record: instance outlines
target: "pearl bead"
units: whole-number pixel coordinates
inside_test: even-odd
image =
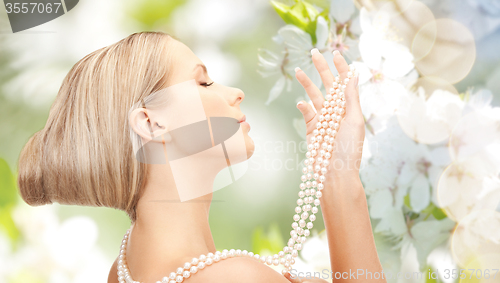
[[[175,272],[171,272],[169,276],[170,279],[175,279],[177,275]]]
[[[241,256],[241,251],[242,250],[238,249],[236,251],[236,256]]]
[[[176,273],[178,274],[182,274],[183,270],[184,269],[180,267],[178,268],[177,269]]]
[[[295,221],[299,221],[300,217],[298,214],[296,214],[293,216],[293,220]]]
[[[199,258],[200,261],[202,262],[206,261],[207,257],[205,255],[201,255]]]
[[[214,264],[212,263],[214,262],[212,258],[206,258],[208,259],[204,262],[208,265]]]
[[[175,282],[183,282],[184,279],[183,276],[179,276],[181,275],[177,276],[175,280],[177,281]]]
[[[316,206],[320,205],[320,200],[319,199],[315,199],[314,202],[314,203]]]
[[[198,269],[201,270],[205,268],[205,263],[204,262],[200,262],[197,266]]]
[[[300,219],[302,220],[299,220],[299,226],[303,228],[303,226],[304,228],[306,224],[304,220]]]
[[[307,219],[309,215],[307,212],[304,212],[301,216],[302,219]]]
[[[215,262],[219,262],[221,259],[222,258],[218,255],[215,255],[213,259]]]
[[[191,274],[190,273],[189,271],[184,271],[183,274],[184,279],[185,278],[189,278]]]
[[[198,269],[196,266],[192,266],[190,269],[190,273],[193,274],[197,273]]]

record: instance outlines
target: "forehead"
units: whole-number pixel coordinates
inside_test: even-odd
[[[167,48],[169,48],[169,55],[172,62],[170,71],[171,75],[171,84],[174,84],[186,81],[195,78],[196,72],[203,72],[202,68],[196,66],[203,63],[192,51],[188,46],[177,40],[172,40],[170,44]]]

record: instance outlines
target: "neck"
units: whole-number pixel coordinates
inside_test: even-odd
[[[215,253],[216,249],[209,225],[209,212],[213,193],[206,194],[196,198],[181,201],[176,184],[182,184],[184,190],[203,188],[203,192],[212,191],[213,181],[216,174],[199,174],[196,170],[196,179],[190,174],[180,178],[177,174],[174,182],[171,166],[167,164],[161,164],[149,165],[147,182],[144,192],[139,201],[136,209],[137,213],[137,219],[133,224],[127,248],[127,263],[134,279],[142,281],[157,280],[161,278],[193,258],[210,252]]]

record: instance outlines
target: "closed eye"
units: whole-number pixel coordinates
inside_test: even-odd
[[[201,85],[206,87],[210,86],[215,82],[210,82],[212,83],[201,83]]]

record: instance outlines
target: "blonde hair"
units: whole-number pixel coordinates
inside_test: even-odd
[[[24,147],[20,155],[18,167],[18,183],[21,195],[25,202],[34,206],[54,203],[110,207],[126,211],[132,221],[136,219],[136,206],[144,188],[147,165],[136,160],[129,132],[128,112],[131,107],[149,95],[165,87],[169,77],[171,61],[168,55],[167,43],[174,38],[168,34],[160,32],[142,32],[133,34],[116,43],[93,52],[76,63],[65,78],[50,111],[48,120],[44,128],[33,135]]]

